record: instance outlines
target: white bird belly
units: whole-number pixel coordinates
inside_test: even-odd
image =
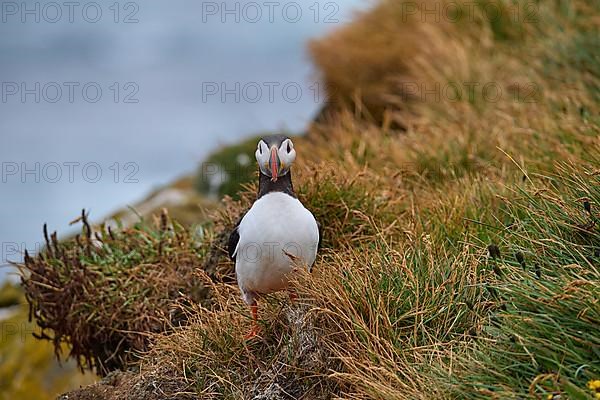
[[[318,226],[312,213],[305,208],[300,201],[284,193],[278,192],[273,192],[265,195],[256,201],[240,223],[238,228],[239,240],[236,250],[236,273],[239,285],[246,298],[246,293],[268,293],[284,289],[288,285],[289,275],[294,267],[293,257],[297,258],[296,263],[300,265],[312,266],[315,260],[319,238]]]

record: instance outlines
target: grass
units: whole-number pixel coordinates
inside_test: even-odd
[[[156,227],[147,230],[126,232],[120,238],[136,256],[126,262],[98,250],[89,279],[114,279],[114,287],[105,289],[110,309],[128,311],[160,300],[136,296],[148,283],[127,287],[131,265],[173,268],[173,256],[193,254],[195,273],[170,279],[187,284],[177,289],[187,298],[193,294],[191,281],[206,286],[210,302],[181,304],[181,326],[175,326],[162,314],[164,325],[152,332],[133,358],[123,358],[122,366],[140,370],[128,383],[158,382],[165,396],[183,393],[204,398],[252,398],[451,399],[594,398],[588,382],[600,378],[600,142],[599,105],[595,88],[600,84],[594,48],[599,3],[585,0],[535,2],[536,21],[507,18],[505,13],[492,20],[481,13],[487,2],[479,2],[472,19],[433,21],[403,12],[403,2],[382,0],[354,21],[309,46],[330,95],[327,118],[314,123],[306,136],[294,139],[299,156],[294,169],[295,185],[302,200],[324,227],[324,245],[312,274],[299,272],[294,280],[300,301],[292,306],[278,293],[261,301],[262,339],[244,343],[250,317],[231,276],[232,266],[221,251],[227,231],[254,199],[255,184],[244,185],[234,200],[227,196],[191,252],[189,241],[173,242],[169,259],[155,255],[163,233]],[[450,82],[494,83],[504,94],[492,102],[481,92],[457,99],[406,93],[406,83],[432,89]],[[68,259],[58,264],[50,254],[46,260],[35,259],[43,271],[72,268]],[[94,326],[109,333],[120,319],[103,317]],[[44,309],[46,290],[30,295],[30,301]],[[502,10],[530,6],[522,1],[497,3]],[[111,300],[122,295],[132,299],[126,306]],[[97,303],[81,298],[93,305],[85,315],[96,315]],[[81,316],[71,321],[82,327],[88,326]],[[85,247],[76,254],[86,259]]]
[[[178,310],[178,305],[206,300],[206,287],[192,278],[201,263],[201,255],[195,237],[176,223],[171,223],[165,212],[151,224],[141,221],[133,227],[116,231],[102,227],[93,232],[82,210],[82,233],[70,241],[58,242],[55,233],[46,237],[47,245],[42,252],[34,257],[25,256],[23,283],[30,310],[41,330],[40,336],[53,342],[58,357],[65,343],[69,343],[69,356],[76,360],[81,369],[91,369],[102,375],[125,366],[137,358],[137,354],[147,348],[150,333],[164,331],[184,321],[184,317]]]
[[[474,386],[487,388],[481,393],[470,393],[462,386],[460,393],[468,398],[482,398],[497,391],[497,396],[516,397],[551,391],[534,380],[545,375],[544,380],[554,380],[553,391],[560,392],[567,382],[574,382],[580,387],[600,373],[599,301],[600,301],[599,258],[600,231],[596,225],[597,215],[586,210],[584,204],[597,203],[600,178],[572,170],[572,165],[551,179],[563,190],[536,192],[520,191],[517,196],[505,209],[513,222],[502,230],[498,238],[503,255],[488,260],[487,268],[495,271],[496,278],[489,286],[500,308],[487,328],[491,341],[476,342],[470,363],[480,374],[468,378]]]
[[[20,304],[22,297],[22,293],[17,286],[7,280],[0,288],[0,308],[11,307]]]

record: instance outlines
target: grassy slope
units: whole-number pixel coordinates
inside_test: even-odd
[[[373,10],[310,47],[330,94],[335,110],[295,143],[300,155],[294,174],[300,196],[324,227],[324,246],[312,275],[298,274],[299,305],[288,306],[279,294],[263,300],[264,339],[244,344],[242,338],[248,327],[248,313],[231,282],[218,280],[211,284],[211,305],[191,307],[189,325],[154,337],[152,349],[140,360],[142,374],[129,380],[162,381],[165,393],[201,393],[204,398],[238,398],[252,394],[314,398],[384,398],[388,399],[483,398],[591,398],[586,382],[600,378],[600,181],[598,19],[599,3],[585,0],[535,2],[534,18],[511,18],[510,2],[500,2],[505,13],[490,19],[480,14],[481,8],[455,22],[423,20],[420,13],[406,15],[401,2],[382,0]],[[228,201],[211,229],[227,228],[253,199],[251,187],[236,201]],[[494,102],[479,89],[466,94],[463,82],[492,83],[503,92]],[[462,87],[460,99],[422,94],[418,88],[433,88]]]
[[[486,18],[477,13],[456,23],[423,21],[419,14],[403,23],[402,3],[385,1],[353,24],[312,45],[312,52],[335,103],[351,105],[353,112],[338,112],[326,123],[314,127],[308,139],[296,144],[301,151],[299,187],[301,196],[325,227],[326,248],[312,277],[301,277],[300,292],[310,310],[305,318],[318,320],[317,340],[326,355],[312,367],[302,368],[302,331],[277,314],[277,306],[268,305],[265,314],[266,344],[245,347],[240,340],[246,326],[243,305],[224,287],[222,309],[199,312],[197,324],[177,336],[185,346],[174,346],[169,335],[154,348],[155,357],[186,367],[186,382],[196,382],[198,390],[233,398],[254,389],[265,375],[294,382],[287,390],[304,387],[312,398],[332,390],[348,398],[513,398],[564,393],[564,397],[586,396],[585,382],[600,375],[599,255],[600,235],[596,221],[600,204],[598,101],[599,65],[597,54],[597,2],[539,3],[533,19]],[[460,85],[464,82],[495,83],[503,95],[493,102],[478,90],[457,100],[406,92],[407,83],[430,89],[450,83]],[[281,372],[274,373],[267,367],[287,353]],[[406,127],[406,133],[394,132],[393,127]],[[182,356],[181,348],[195,349]]]

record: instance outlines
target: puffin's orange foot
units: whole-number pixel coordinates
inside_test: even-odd
[[[244,336],[244,340],[247,341],[252,339],[257,336],[260,332],[260,329],[258,325],[254,325],[249,333]]]
[[[294,304],[298,297],[298,296],[296,292],[292,290],[288,291],[288,294],[290,302],[290,303]]]
[[[249,340],[257,336],[260,331],[260,328],[258,324],[258,307],[256,303],[250,305],[252,319],[253,325],[251,330],[244,338],[244,340]]]

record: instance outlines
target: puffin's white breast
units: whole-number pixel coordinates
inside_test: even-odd
[[[238,227],[239,239],[235,252],[238,283],[243,292],[269,293],[287,287],[287,276],[291,271],[294,265],[287,253],[299,258],[301,263],[311,266],[315,262],[319,237],[318,225],[312,213],[304,207],[299,200],[281,192],[273,192],[265,195],[256,201],[241,221]]]

